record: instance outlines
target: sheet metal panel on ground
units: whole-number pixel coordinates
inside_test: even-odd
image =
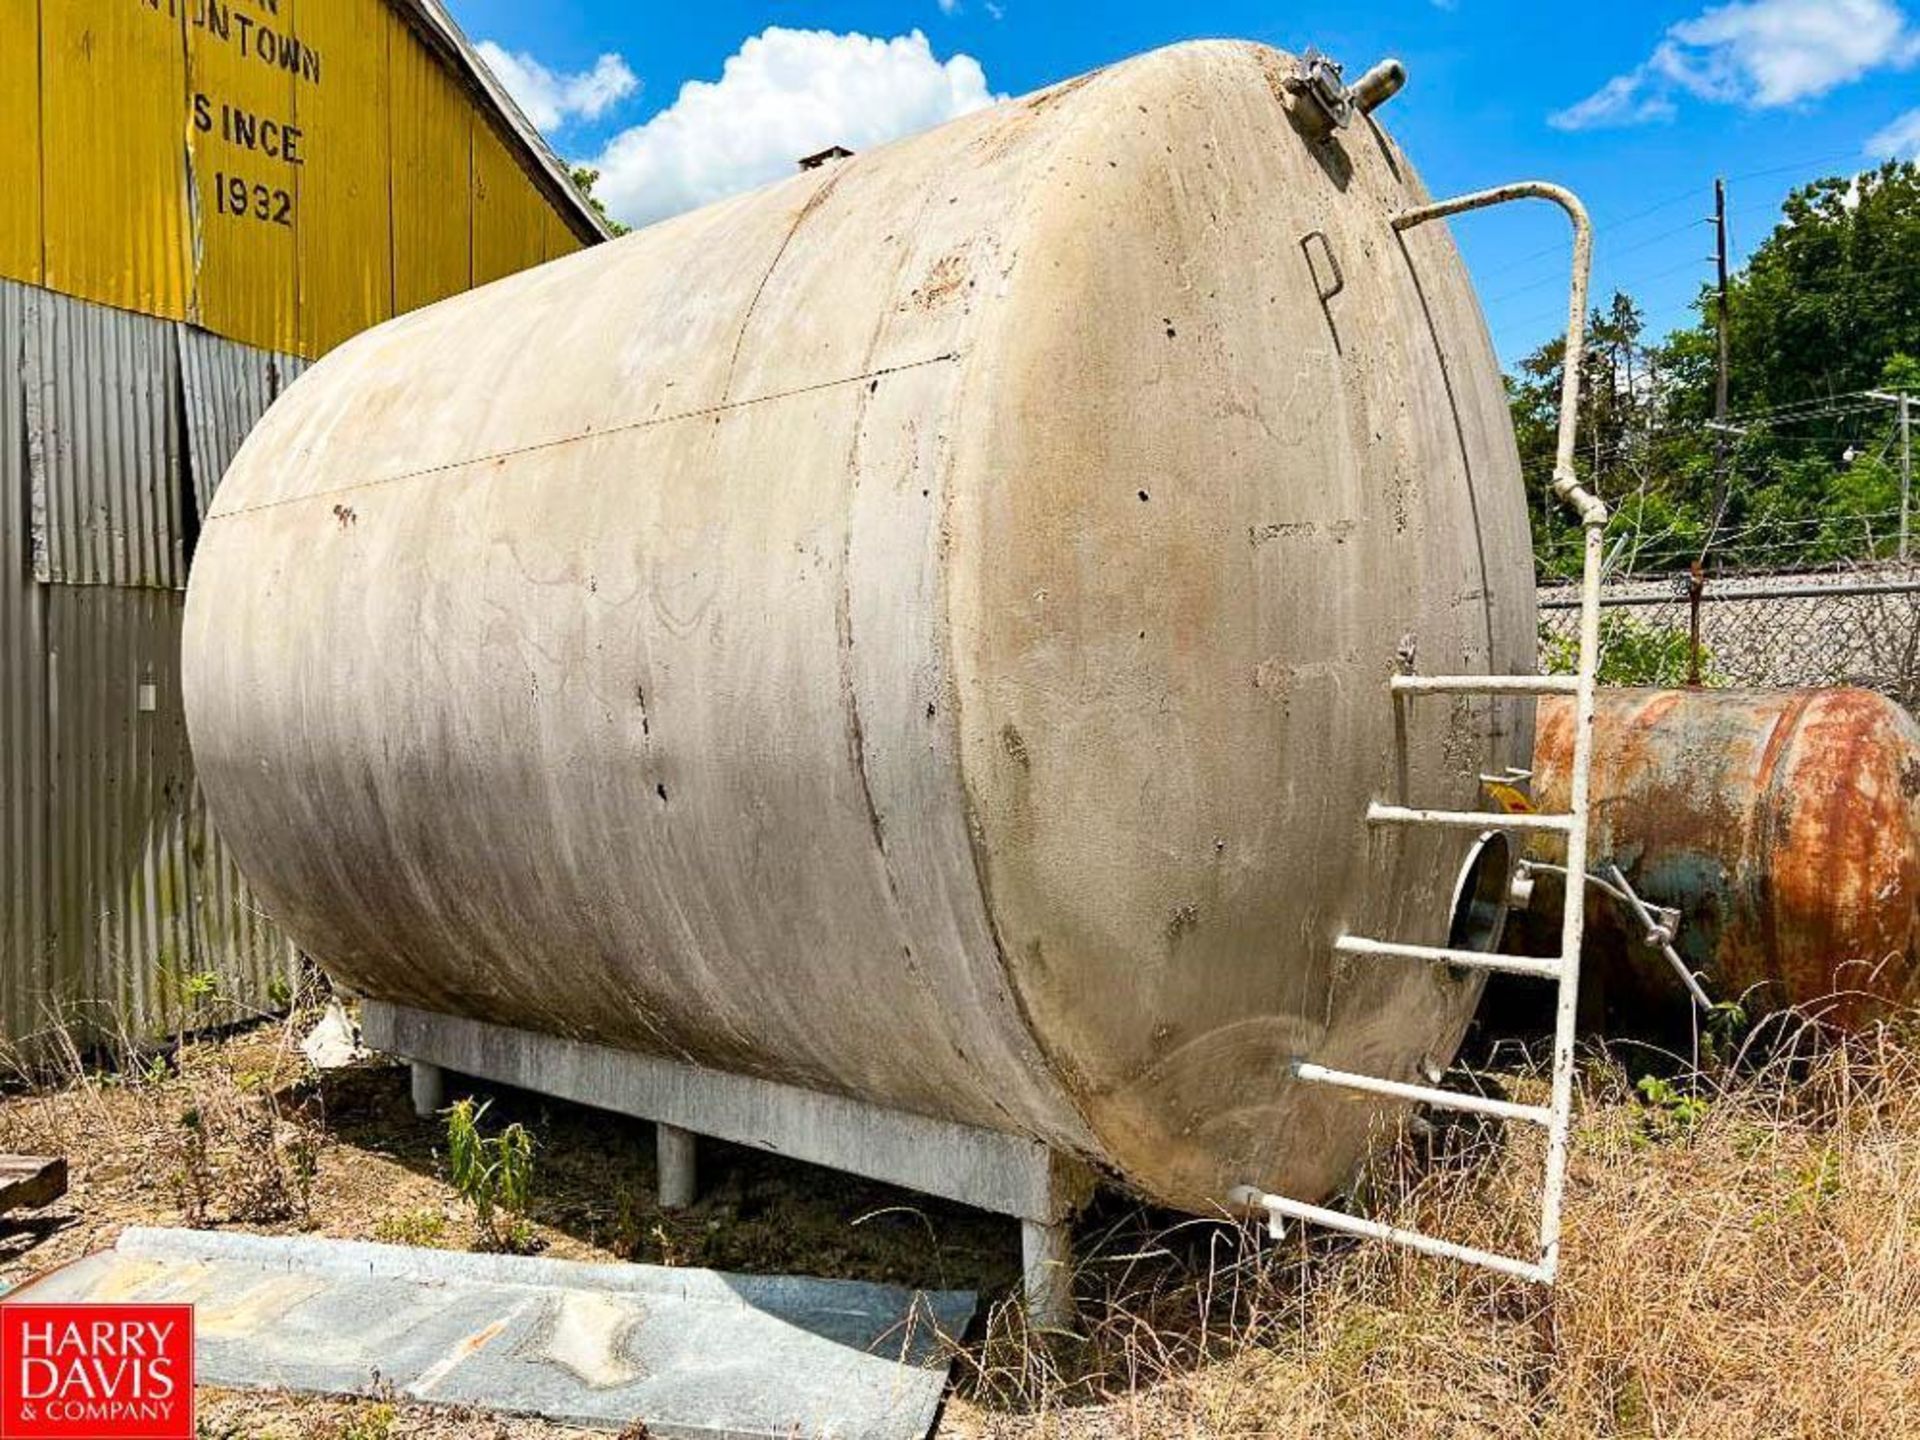
[[[927,1434],[937,1414],[953,1346],[974,1314],[971,1292],[925,1292],[854,1281],[733,1275],[700,1269],[586,1264],[528,1257],[471,1255],[309,1238],[131,1229],[112,1250],[95,1254],[33,1283],[21,1296],[30,1302],[192,1303],[196,1309],[196,1362],[202,1384],[389,1396],[536,1415],[597,1429],[619,1429],[638,1419],[648,1435],[687,1439],[801,1435],[839,1440],[903,1440]]]

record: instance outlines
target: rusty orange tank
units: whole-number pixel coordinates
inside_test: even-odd
[[[1920,1002],[1920,725],[1896,703],[1868,690],[1842,688],[1789,690],[1603,690],[1597,703],[1592,848],[1596,867],[1616,862],[1643,898],[1684,912],[1676,946],[1719,999],[1743,999],[1750,1010],[1796,1005],[1847,1027]],[[1615,902],[1595,893],[1588,963],[1611,1008],[1621,1001],[1679,995],[1678,982]],[[1564,809],[1573,735],[1571,702],[1552,698],[1539,704],[1534,791],[1543,810]]]

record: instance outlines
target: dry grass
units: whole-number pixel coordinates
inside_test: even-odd
[[[1011,1294],[1016,1241],[1008,1222],[720,1145],[702,1157],[708,1192],[690,1213],[654,1209],[647,1127],[504,1091],[494,1101],[501,1119],[523,1121],[541,1143],[531,1214],[536,1245],[552,1254],[978,1287],[992,1304],[981,1332],[956,1345],[956,1390],[941,1433],[965,1437],[1458,1436],[1635,1437],[1920,1436],[1920,1032],[1909,1022],[1837,1044],[1806,1027],[1714,1070],[1641,1091],[1618,1057],[1594,1056],[1583,1074],[1561,1283],[1549,1306],[1525,1286],[1385,1248],[1296,1235],[1274,1244],[1223,1223],[1177,1221],[1108,1199],[1081,1229],[1081,1336],[1030,1337]],[[190,1043],[169,1062],[112,1077],[71,1065],[54,1085],[0,1095],[0,1149],[59,1151],[74,1157],[75,1193],[66,1207],[0,1234],[0,1279],[14,1279],[108,1243],[123,1223],[196,1223],[452,1246],[473,1244],[470,1219],[444,1178],[442,1130],[410,1116],[401,1071],[379,1064],[317,1078],[303,1067],[289,1027],[268,1026],[220,1041]],[[1369,1209],[1468,1242],[1523,1252],[1539,1160],[1536,1134],[1468,1127],[1393,1146],[1365,1187]],[[209,1392],[203,1399],[203,1435],[304,1440],[447,1440],[464,1435],[559,1440],[564,1429],[403,1405]],[[207,1131],[202,1200],[189,1183],[193,1112]],[[1540,1081],[1522,1070],[1506,1080],[1520,1099],[1537,1096]]]
[[[988,1343],[963,1353],[972,1368],[948,1429],[965,1436],[1605,1437],[1887,1437],[1920,1435],[1920,1047],[1912,1027],[1888,1027],[1837,1045],[1805,1026],[1711,1077],[1693,1076],[1638,1090],[1617,1058],[1598,1057],[1587,1065],[1566,1214],[1562,1280],[1549,1302],[1524,1285],[1385,1247],[1299,1238],[1264,1246],[1219,1227],[1193,1225],[1126,1243],[1134,1258],[1094,1258],[1084,1266],[1085,1342],[1051,1352],[1025,1340],[1017,1312],[996,1311]],[[1405,1148],[1373,1184],[1376,1209],[1449,1237],[1518,1254],[1541,1159],[1534,1137],[1481,1132],[1418,1157]]]

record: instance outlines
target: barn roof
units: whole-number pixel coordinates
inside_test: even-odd
[[[612,233],[606,221],[572,181],[569,166],[558,157],[497,77],[493,74],[441,0],[387,0],[390,5],[414,26],[471,93],[503,121],[511,137],[518,143],[551,198],[582,225],[594,241],[611,238]]]

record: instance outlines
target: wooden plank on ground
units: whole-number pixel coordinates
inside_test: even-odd
[[[0,1215],[14,1209],[40,1208],[52,1203],[66,1194],[68,1179],[66,1159],[0,1154]]]

